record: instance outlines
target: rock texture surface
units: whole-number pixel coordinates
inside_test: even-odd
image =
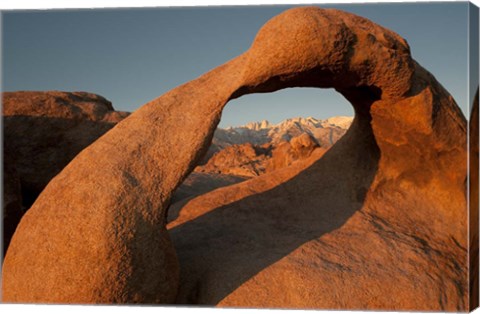
[[[265,166],[271,153],[271,149],[268,145],[264,146],[255,146],[249,143],[234,145],[226,147],[216,153],[208,160],[206,164],[199,166],[195,169],[196,172],[215,173],[248,177],[258,176],[259,175],[265,173]]]
[[[363,18],[336,10],[304,7],[286,11],[268,22],[259,32],[249,50],[235,59],[145,105],[84,150],[48,185],[22,220],[8,250],[3,269],[3,300],[8,302],[111,303],[162,303],[180,302],[242,306],[272,306],[359,309],[399,309],[464,311],[468,309],[467,213],[465,183],[467,169],[466,121],[453,99],[433,77],[412,59],[408,45],[400,36]],[[166,229],[165,212],[173,192],[206,152],[225,103],[246,93],[267,92],[294,86],[333,87],[351,102],[356,112],[355,121],[345,136],[323,156],[293,177],[271,177],[279,184],[259,194],[240,198],[171,228],[182,271],[180,282],[177,258]]]
[[[5,177],[4,230],[3,247],[5,253],[16,227],[24,213],[32,204],[51,179],[61,171],[77,154],[128,115],[128,113],[114,111],[111,103],[102,97],[94,94],[79,92],[65,92],[52,91],[48,92],[6,92],[2,94],[4,134],[4,142],[8,149],[8,158],[4,160]]]
[[[325,152],[327,148],[320,147],[315,139],[310,135],[306,133],[302,134],[292,138],[289,142],[284,142],[279,145],[274,149],[272,151],[272,157],[268,161],[266,168],[266,172],[269,172],[284,168],[289,166],[293,163],[298,160],[304,159],[310,156],[315,149]]]
[[[217,189],[235,184],[249,179],[240,176],[211,173],[192,172],[176,190],[172,198],[168,213],[168,221],[175,220],[178,216],[180,209],[190,200],[195,197]]]
[[[30,206],[52,178],[62,170],[77,154],[128,115],[128,113],[114,111],[111,103],[102,97],[94,94],[79,92],[53,92],[3,92],[4,141],[9,144],[20,179],[26,209]]]

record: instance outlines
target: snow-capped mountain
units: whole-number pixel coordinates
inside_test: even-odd
[[[322,121],[322,126],[326,127],[330,126],[334,126],[342,128],[347,129],[349,128],[353,120],[353,117],[347,116],[335,116]]]
[[[297,136],[303,133],[307,133],[313,136],[318,142],[319,146],[331,146],[337,139],[343,135],[350,125],[353,119],[352,117],[341,116],[337,116],[323,120],[310,117],[305,118],[299,117],[287,119],[277,124],[272,124],[266,120],[259,122],[252,122],[242,126],[223,129],[219,128],[215,133],[213,144],[223,147],[227,145],[249,143],[257,145],[262,145],[268,143],[276,144],[283,141],[288,141],[293,137]]]
[[[316,148],[326,151],[339,139],[345,134],[353,119],[352,117],[340,116],[322,120],[311,117],[299,117],[287,119],[277,124],[273,124],[265,120],[258,122],[252,122],[242,126],[216,130],[212,144],[198,171],[239,175],[244,176],[259,175],[273,169],[277,169],[287,165],[299,158],[307,156]]]

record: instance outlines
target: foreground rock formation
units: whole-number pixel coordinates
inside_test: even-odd
[[[5,252],[15,229],[23,214],[32,204],[51,179],[61,171],[78,153],[110,129],[129,114],[128,113],[115,111],[109,101],[98,95],[81,92],[23,92],[6,92],[2,94],[4,142],[7,147],[8,155],[4,162],[5,185],[4,222],[3,246]]]
[[[78,153],[110,129],[117,123],[126,117],[128,113],[114,111],[111,103],[102,97],[94,94],[79,92],[72,93],[53,91],[49,92],[4,92],[2,97],[4,124],[4,140],[10,146],[20,178],[26,207],[29,207],[51,179],[63,169]]]
[[[466,121],[453,99],[433,77],[412,59],[406,41],[396,34],[363,18],[336,10],[305,7],[287,11],[269,21],[259,32],[249,50],[233,60],[169,92],[145,105],[84,150],[58,175],[51,181],[22,220],[12,240],[3,266],[3,300],[7,302],[110,303],[195,303],[243,306],[271,306],[358,309],[446,310],[463,311],[468,309],[467,211],[465,194],[466,164]],[[228,204],[218,201],[194,220],[170,228],[182,269],[181,280],[175,251],[166,228],[165,212],[173,192],[206,152],[225,103],[246,93],[267,92],[294,86],[334,88],[352,103],[357,116],[347,134],[321,158],[308,165],[296,175],[272,176],[261,191],[257,182],[252,195],[243,190]],[[239,188],[231,186],[216,191]]]

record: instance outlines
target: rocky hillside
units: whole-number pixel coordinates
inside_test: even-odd
[[[215,131],[211,146],[203,160],[203,164],[196,168],[195,172],[219,173],[250,177],[256,176],[291,165],[296,160],[308,157],[313,150],[318,148],[325,151],[335,143],[339,138],[343,136],[352,122],[352,117],[339,116],[323,120],[316,119],[312,117],[305,118],[299,117],[285,120],[278,124],[272,124],[265,120],[258,122],[252,122],[240,127],[219,128]]]

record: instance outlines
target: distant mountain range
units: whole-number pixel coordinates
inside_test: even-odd
[[[353,117],[343,116],[336,116],[324,120],[308,117],[307,118],[299,117],[287,119],[277,124],[273,124],[266,120],[258,122],[250,122],[243,126],[223,128],[218,128],[215,132],[212,144],[206,157],[205,161],[221,150],[231,145],[248,143],[261,146],[266,144],[277,145],[282,142],[288,142],[295,137],[305,133],[311,136],[320,147],[328,148],[334,144],[346,132],[353,120]]]
[[[263,120],[260,122],[251,122],[239,127],[230,127],[226,130],[239,129],[248,129],[257,131],[263,129],[285,129],[290,127],[294,124],[304,126],[310,128],[320,128],[339,127],[345,129],[349,127],[354,117],[344,116],[335,116],[330,118],[323,120],[312,117],[302,118],[304,117],[299,117],[287,119],[277,124],[272,124],[267,120]]]
[[[338,116],[323,120],[310,117],[306,118],[300,117],[288,119],[276,124],[272,124],[266,120],[259,122],[252,122],[239,127],[219,128],[215,132],[212,144],[200,165],[196,168],[196,172],[234,175],[245,177],[252,177],[283,168],[288,166],[297,160],[307,158],[315,149],[324,152],[345,134],[353,119],[352,117]]]

